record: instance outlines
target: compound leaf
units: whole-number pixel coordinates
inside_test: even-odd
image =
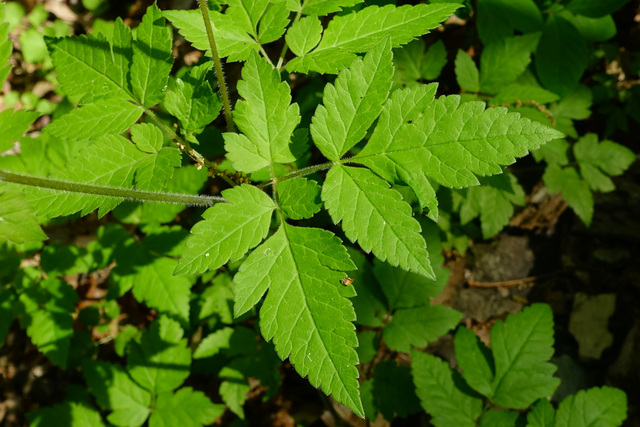
[[[132,342],[127,362],[127,371],[136,382],[146,389],[157,395],[163,392],[171,391],[180,386],[189,375],[189,370],[191,362],[191,351],[187,346],[187,342],[179,323],[164,316],[151,324],[147,330],[143,332],[139,342]]]
[[[377,145],[394,139],[402,126],[417,119],[433,100],[437,87],[436,83],[427,85],[421,85],[406,89],[394,91],[391,97],[384,106],[381,114],[378,119],[378,123],[370,139],[369,144]],[[422,208],[429,207],[429,216],[436,221],[438,215],[436,195],[434,187],[420,170],[416,170],[408,164],[397,163],[392,158],[388,161],[382,162],[373,162],[367,165],[383,178],[392,183],[406,183],[413,189]]]
[[[0,192],[0,244],[8,241],[19,244],[27,242],[47,240],[47,236],[40,227],[31,207],[25,201],[21,193],[15,192]]]
[[[613,183],[608,176],[616,176],[620,175],[635,161],[636,157],[632,151],[621,145],[611,141],[606,140],[599,142],[596,134],[587,134],[579,139],[573,148],[576,159],[580,167],[581,175],[589,185],[591,189],[599,191],[612,191],[615,187]]]
[[[482,414],[482,400],[467,391],[462,379],[457,372],[451,370],[446,362],[432,355],[414,351],[412,355],[412,371],[417,395],[421,402],[423,409],[432,416],[431,422],[437,427],[461,426],[459,427],[475,427],[477,418]]]
[[[311,384],[329,394],[362,417],[363,411],[358,391],[357,353],[354,348],[358,344],[354,326],[355,312],[347,297],[355,294],[352,287],[345,287],[340,282],[345,276],[344,272],[355,268],[340,240],[328,231],[314,228],[299,228],[283,223],[280,229],[246,259],[235,278],[235,313],[238,317],[256,304],[265,292],[269,291],[260,311],[260,323],[263,336],[268,340],[273,339],[277,353],[283,360],[287,357],[302,376],[308,376]]]
[[[56,424],[72,427],[101,427],[105,425],[98,411],[87,404],[68,401],[64,401],[63,403],[48,407],[44,407],[28,413],[27,417],[30,426],[37,427],[45,427],[51,425],[53,419]]]
[[[212,425],[216,419],[222,415],[225,409],[224,405],[212,403],[210,399],[201,391],[195,391],[190,387],[183,387],[175,393],[163,393],[158,395],[153,412],[149,420],[149,427],[167,427],[179,425],[186,427],[199,427],[205,425]]]
[[[275,163],[286,163],[295,161],[296,157],[291,148],[291,135],[301,120],[297,103],[291,104],[290,86],[285,82],[281,82],[279,73],[264,59],[253,53],[247,61],[242,70],[243,80],[238,82],[238,92],[245,100],[237,102],[234,112],[234,121],[244,135],[233,133],[224,134],[225,148],[228,152],[228,158],[233,164],[235,169],[245,172],[254,172]]]
[[[469,188],[465,197],[461,204],[460,214],[461,222],[464,225],[476,217],[480,217],[482,234],[485,239],[492,237],[499,232],[509,223],[514,211],[513,204],[521,206],[525,205],[525,193],[515,177],[506,171],[505,173],[479,179],[482,185]]]
[[[614,388],[605,386],[600,388],[595,387],[587,390],[580,390],[573,396],[566,397],[560,404],[556,414],[555,427],[582,427],[593,426],[612,427],[621,426],[627,415],[627,401],[626,394],[621,390]]]
[[[332,161],[337,161],[351,148],[365,136],[367,130],[382,110],[383,104],[389,93],[394,71],[392,63],[392,57],[390,39],[386,38],[365,56],[364,60],[358,59],[353,62],[350,67],[340,72],[334,84],[326,84],[323,99],[323,105],[318,106],[312,120],[310,128],[311,134],[315,143],[323,154]]]
[[[403,125],[391,139],[371,139],[367,145],[353,160],[370,167],[375,170],[389,168],[389,163],[395,163],[417,175],[421,173],[425,176],[447,187],[458,188],[477,185],[478,181],[475,175],[485,176],[502,173],[501,165],[508,165],[515,162],[515,157],[519,157],[553,139],[562,137],[562,133],[541,124],[522,117],[516,113],[509,113],[503,108],[485,109],[485,104],[481,102],[468,102],[461,104],[460,96],[449,96],[440,98],[428,105],[421,117],[411,123]]]
[[[120,98],[101,100],[93,104],[85,105],[80,108],[72,110],[45,127],[45,131],[59,138],[74,140],[92,139],[109,134],[120,134],[129,128],[139,119],[143,112],[141,107]]]
[[[203,215],[204,220],[199,222],[193,227],[178,265],[175,274],[192,273],[201,273],[208,269],[214,270],[230,261],[235,261],[243,257],[248,250],[254,247],[264,239],[268,233],[272,214],[275,206],[271,198],[258,188],[248,185],[244,185],[221,192],[230,204],[220,203],[208,209]]]
[[[495,373],[494,363],[489,350],[470,329],[460,327],[456,333],[454,338],[456,359],[462,371],[466,383],[481,394],[489,397],[492,393],[492,383]]]
[[[364,251],[371,252],[381,260],[432,279],[435,278],[429,259],[424,239],[420,233],[421,227],[413,217],[410,205],[403,201],[401,194],[390,188],[387,182],[367,169],[337,165],[332,168],[327,175],[322,191],[322,198],[329,213],[336,224],[342,221],[342,227],[347,237],[353,242],[357,241]]]
[[[553,356],[553,319],[550,307],[544,304],[535,304],[526,308],[520,314],[508,316],[505,322],[499,321],[494,325],[491,331],[491,348],[495,363],[495,376],[492,383],[493,396],[489,396],[493,402],[501,406],[516,409],[524,409],[530,405],[539,398],[551,396],[561,381],[552,376],[557,367],[547,361]]]
[[[460,6],[449,4],[421,4],[414,6],[407,5],[399,7],[388,5],[380,8],[376,6],[369,6],[357,12],[335,17],[330,22],[318,46],[310,52],[291,60],[287,66],[287,70],[295,72],[303,72],[314,71],[322,73],[335,73],[347,66],[356,58],[356,53],[369,51],[385,38],[390,35],[392,47],[398,47],[406,43],[436,27],[453,13]]]
[[[257,40],[262,44],[270,43],[281,38],[290,22],[288,18],[290,14],[286,7],[286,1],[282,1],[278,2],[271,2],[260,20]]]
[[[543,180],[550,193],[554,193],[561,192],[563,198],[586,225],[589,225],[593,216],[594,206],[593,196],[588,184],[582,180],[576,169],[572,167],[568,167],[562,168],[556,164],[549,164],[546,168],[545,172],[543,176]]]
[[[117,426],[141,426],[150,414],[151,393],[138,385],[120,365],[97,360],[83,359],[82,370],[90,391],[96,398],[97,403],[103,408],[114,411],[107,417],[109,422]]]

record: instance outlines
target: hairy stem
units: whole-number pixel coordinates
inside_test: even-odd
[[[234,133],[235,129],[232,117],[231,108],[229,97],[221,63],[211,25],[209,11],[207,5],[207,0],[199,0],[199,3],[205,26],[211,51],[213,61],[219,89],[223,105],[225,117],[227,124],[227,130]]]
[[[279,178],[275,178],[272,174],[272,180],[261,184],[257,185],[258,188],[264,188],[271,185],[275,188],[278,182],[287,180],[308,175],[318,171],[325,170],[330,168],[336,163],[332,162],[329,162],[309,167],[297,170]]]
[[[154,112],[147,108],[145,108],[145,113],[170,135],[171,138],[176,141],[178,148],[189,156],[195,162],[198,169],[205,167],[207,168],[209,176],[214,177],[222,177],[229,185],[233,186],[238,185],[228,175],[223,172],[218,171],[216,164],[203,157],[199,152],[192,148],[192,147],[188,141],[178,135],[172,128],[161,121]]]
[[[91,195],[112,197],[117,199],[144,202],[153,202],[171,204],[183,204],[193,206],[201,206],[205,207],[212,206],[217,203],[226,202],[223,197],[170,193],[155,192],[87,184],[18,174],[0,170],[0,181],[16,184],[37,187],[43,189]]]

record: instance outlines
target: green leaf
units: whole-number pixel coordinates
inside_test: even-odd
[[[58,425],[62,425],[72,427],[97,427],[105,425],[98,411],[84,403],[64,401],[63,403],[48,407],[44,407],[26,414],[30,426],[37,427],[42,427],[51,426],[53,422]]]
[[[163,149],[159,154],[149,154],[141,151],[132,143],[119,135],[106,135],[96,139],[93,143],[82,149],[76,157],[65,165],[65,169],[56,171],[52,177],[68,181],[130,189],[135,186],[158,189],[169,181],[173,172],[173,166],[179,165],[177,149]],[[52,217],[71,214],[80,211],[84,215],[99,207],[99,215],[102,216],[119,204],[122,200],[106,196],[87,195],[78,193],[59,192],[43,189],[29,188],[24,190],[36,213]]]
[[[25,307],[25,312],[20,321],[21,325],[26,331],[34,345],[54,363],[62,368],[66,368],[70,344],[73,333],[73,319],[70,314],[75,313],[75,304],[78,298],[74,289],[64,281],[52,279],[46,279],[30,286],[19,295],[19,299]]]
[[[165,26],[165,20],[157,6],[154,2],[147,10],[140,25],[136,29],[136,39],[133,45],[133,57],[131,69],[131,83],[135,94],[145,108],[150,107],[160,102],[164,95],[164,89],[173,64],[172,49],[172,30]]]
[[[209,62],[192,68],[187,76],[186,74],[183,79],[177,78],[175,86],[167,91],[164,100],[164,106],[170,114],[174,115],[179,121],[184,132],[198,134],[202,132],[206,126],[218,117],[221,109],[221,102],[217,94],[214,94],[210,85],[206,79],[207,72],[211,69],[212,62]]]
[[[0,345],[1,347],[13,322],[19,313],[16,307],[16,294],[8,289],[0,289]],[[17,269],[19,266],[19,261],[17,266],[10,266]],[[3,257],[2,259],[3,263],[8,261]]]
[[[515,157],[523,156],[548,141],[563,136],[560,132],[522,117],[515,113],[508,113],[506,109],[498,108],[485,109],[484,102],[468,102],[461,104],[460,96],[449,96],[440,98],[428,105],[421,117],[409,124],[404,124],[391,139],[371,139],[362,151],[352,159],[375,170],[389,168],[389,163],[394,163],[413,172],[414,176],[421,174],[445,186],[457,188],[478,185],[476,175],[484,176],[502,173],[501,165],[513,164]]]
[[[132,141],[140,151],[147,153],[157,153],[162,149],[163,143],[163,135],[161,130],[157,127],[148,123],[141,123],[131,127],[131,137]]]
[[[318,46],[310,52],[291,60],[287,66],[288,71],[305,73],[309,71],[316,71],[322,73],[336,73],[351,63],[356,57],[355,53],[369,51],[389,35],[391,39],[391,44],[394,48],[410,42],[414,38],[427,33],[431,29],[435,28],[455,11],[460,5],[442,4],[422,4],[415,6],[406,5],[399,7],[388,5],[380,8],[376,6],[369,6],[357,12],[335,17],[330,22]]]
[[[534,405],[532,409],[527,415],[527,427],[555,427],[555,411],[553,407],[550,402],[546,398],[542,398],[537,401]]]
[[[461,203],[460,220],[463,225],[469,222],[476,217],[480,217],[483,238],[488,239],[500,232],[509,222],[514,212],[513,204],[524,207],[525,201],[525,193],[515,177],[511,173],[506,172],[503,174],[482,178],[480,186],[469,188],[465,198]]]
[[[323,98],[323,105],[318,106],[312,120],[310,129],[313,140],[325,157],[333,161],[337,161],[351,148],[365,136],[367,130],[380,113],[390,90],[393,73],[392,57],[390,39],[386,38],[365,56],[363,61],[359,59],[353,62],[349,68],[341,71],[336,80],[335,85],[329,84],[325,87]]]
[[[345,234],[352,242],[357,241],[365,252],[371,252],[381,260],[429,278],[435,278],[430,264],[425,242],[420,233],[420,225],[412,216],[411,208],[397,191],[390,189],[388,183],[367,169],[336,165],[328,172],[322,191],[322,198],[329,213],[336,224],[342,221],[342,227]]]
[[[297,157],[292,151],[291,143],[291,135],[300,121],[299,107],[296,103],[291,104],[290,86],[285,82],[281,82],[279,73],[264,59],[260,58],[257,54],[252,54],[242,69],[243,80],[238,82],[238,93],[245,99],[236,104],[234,111],[234,121],[244,135],[233,133],[224,133],[225,148],[228,152],[227,158],[232,161],[235,169],[244,172],[253,172],[276,163],[286,163],[295,161]]]
[[[15,192],[0,192],[0,244],[9,241],[18,244],[29,242],[46,240],[47,236],[40,227],[31,207],[25,201],[21,193]]]
[[[627,401],[626,394],[621,390],[614,388],[605,386],[600,388],[595,387],[587,390],[581,390],[573,396],[568,397],[560,403],[556,414],[555,427],[583,427],[592,426],[615,427],[620,426],[627,416]]]
[[[141,426],[150,414],[151,394],[134,382],[124,369],[119,365],[98,360],[84,359],[82,363],[82,370],[90,391],[96,398],[97,403],[103,408],[114,411],[107,418],[109,422],[117,426]]]
[[[535,304],[526,308],[517,315],[509,315],[505,322],[499,321],[494,325],[491,331],[491,344],[492,352],[495,362],[495,376],[492,383],[493,395],[489,396],[496,405],[516,409],[523,409],[529,406],[538,398],[551,396],[560,383],[559,379],[552,376],[557,367],[547,361],[553,356],[553,319],[550,306],[542,304]]]
[[[188,239],[176,270],[176,274],[203,272],[207,270],[214,270],[230,261],[236,261],[243,257],[247,251],[260,243],[266,236],[269,230],[271,216],[275,206],[271,198],[256,187],[244,185],[223,191],[222,195],[231,203],[227,204],[220,203],[211,208],[207,209],[203,215],[204,220],[194,226]]]
[[[259,21],[269,4],[269,0],[229,0],[228,2],[229,6],[225,13],[228,17],[232,18],[244,31],[250,34],[254,37],[257,37],[257,30]]]
[[[27,63],[36,64],[41,62],[48,58],[47,47],[43,37],[42,33],[35,28],[29,28],[19,34],[19,39],[23,58]]]
[[[243,407],[245,402],[248,400],[248,394],[252,388],[246,382],[242,381],[241,374],[239,378],[234,378],[230,381],[223,381],[220,386],[219,391],[221,397],[226,406],[241,419],[245,420],[245,415]],[[223,368],[222,374],[225,370]]]
[[[357,270],[350,272],[350,277],[354,279],[353,286],[357,289],[357,294],[352,300],[357,316],[357,323],[364,326],[379,327],[383,326],[382,318],[387,311],[387,302],[378,281],[375,280],[371,265],[363,253],[353,248],[348,248],[349,254],[354,263],[357,266]],[[381,264],[388,265],[388,264],[377,261]],[[398,269],[400,271],[404,272],[404,270]],[[422,278],[422,276],[415,276]]]
[[[396,68],[396,74],[393,76],[405,84],[419,80],[422,78],[422,70],[424,62],[424,55],[425,45],[423,40],[421,38],[414,40],[400,48],[394,49],[393,56],[393,61]]]
[[[501,105],[508,105],[532,101],[541,104],[548,104],[559,100],[559,96],[540,87],[518,84],[511,84],[501,89],[496,96],[490,100],[490,105],[494,106]]]
[[[201,391],[195,391],[190,387],[183,387],[175,393],[163,393],[158,396],[156,401],[154,410],[149,420],[149,427],[168,427],[180,425],[186,427],[197,427],[213,424],[215,420],[223,414],[224,410],[224,405],[212,403],[208,397]]]
[[[596,18],[611,14],[622,7],[625,4],[630,0],[609,0],[605,2],[597,0],[572,0],[566,5],[566,9],[573,13],[593,18]]]
[[[597,135],[589,133],[584,136],[575,144],[573,148],[576,159],[580,166],[581,175],[589,185],[592,190],[601,191],[612,191],[615,187],[613,183],[607,176],[617,176],[622,174],[636,159],[636,155],[629,149],[621,145],[611,141],[606,140],[598,142]]]
[[[490,396],[493,392],[492,387],[492,383],[495,373],[495,368],[493,359],[488,348],[479,339],[473,332],[466,328],[459,328],[454,337],[456,360],[464,375],[465,380],[473,389],[486,396]]]
[[[377,281],[381,284],[381,288],[387,301],[387,305],[390,310],[418,307],[426,305],[430,303],[430,298],[438,295],[442,290],[438,283],[423,276],[400,269],[378,260],[374,260],[373,274]]]
[[[561,96],[567,95],[578,83],[587,65],[588,55],[587,42],[570,22],[555,14],[549,17],[545,24],[542,36],[537,48],[535,66],[537,75],[544,87]]]
[[[334,12],[338,12],[356,5],[362,2],[362,0],[309,0],[304,3],[302,12],[307,15],[312,15],[323,16]],[[295,0],[297,4],[299,0]],[[293,9],[296,11],[299,9]]]
[[[97,37],[93,35],[55,39],[46,39],[50,50],[53,63],[58,74],[58,80],[62,90],[74,104],[83,103],[92,103],[102,99],[115,97],[123,99],[133,99],[126,80],[128,70],[122,68],[128,63],[131,56],[130,45],[130,34],[123,29],[120,33],[119,45],[110,46],[106,39],[99,33]]]
[[[287,356],[301,376],[308,376],[311,384],[329,394],[362,417],[363,411],[358,392],[357,354],[353,348],[358,344],[353,324],[355,314],[352,305],[346,297],[355,295],[352,287],[344,287],[340,282],[346,275],[341,271],[347,271],[355,268],[340,240],[328,231],[312,228],[297,228],[284,223],[277,232],[253,252],[241,266],[234,280],[236,297],[235,310],[236,317],[243,314],[258,302],[264,293],[270,289],[260,311],[260,323],[263,336],[268,340],[273,339],[278,355],[284,360]]]
[[[24,133],[28,131],[31,124],[40,114],[36,112],[29,112],[21,110],[6,109],[0,113],[0,128],[2,131],[0,134],[0,153],[9,150],[13,149],[13,143],[21,138]]]
[[[376,365],[373,377],[373,395],[377,409],[382,413],[385,419],[392,421],[397,417],[403,418],[420,411],[420,403],[415,393],[415,387],[412,381],[410,370],[407,366],[398,366],[395,361],[382,361]]]
[[[378,123],[368,143],[376,145],[382,144],[386,141],[393,140],[402,126],[417,119],[433,100],[437,87],[436,83],[428,85],[421,85],[407,89],[394,91],[390,99],[386,103],[378,119]],[[379,175],[388,181],[395,183],[407,183],[417,195],[421,208],[428,207],[430,217],[436,221],[438,215],[437,202],[434,188],[427,178],[421,173],[416,173],[415,169],[407,164],[400,164],[389,158],[390,161],[372,163],[367,165]]]
[[[563,16],[577,29],[581,36],[590,41],[605,41],[610,39],[616,35],[617,31],[615,21],[611,15],[607,15],[597,18],[591,18],[580,15],[575,15],[568,13],[563,13]]]
[[[540,33],[535,33],[519,36],[504,38],[486,45],[482,53],[481,60],[481,69],[480,90],[485,93],[490,94],[498,93],[504,86],[510,84],[521,74],[525,71],[531,60],[531,54],[535,49],[540,38]]]
[[[189,375],[189,370],[191,362],[191,352],[187,345],[187,340],[183,336],[183,331],[180,327],[179,323],[164,316],[151,324],[147,330],[143,332],[139,342],[132,342],[127,362],[127,372],[136,382],[146,389],[157,395],[163,392],[171,391],[180,386]]]
[[[575,168],[571,167],[562,168],[555,164],[550,164],[547,167],[543,176],[543,180],[548,189],[551,194],[561,192],[563,198],[575,212],[582,221],[588,226],[593,216],[594,202],[592,194],[587,183],[583,182]]]
[[[0,85],[3,85],[12,67],[8,62],[12,52],[13,44],[12,40],[9,38],[10,24],[7,22],[3,22],[3,19],[0,19]],[[4,7],[4,3],[0,6],[0,7]]]
[[[405,352],[409,352],[412,347],[419,348],[424,348],[430,342],[432,342],[456,326],[462,317],[461,313],[450,308],[440,305],[431,306],[427,305],[425,306],[397,310],[394,314],[392,320],[383,330],[383,338],[390,349]]]
[[[539,31],[543,24],[543,19],[542,14],[534,0],[478,0],[477,19],[478,32],[483,44],[487,45],[502,38],[512,36],[516,29],[526,34],[532,32]]]
[[[447,52],[444,44],[442,40],[438,40],[428,48],[424,56],[424,60],[421,69],[421,77],[426,80],[434,80],[438,78],[447,61]]]
[[[413,351],[412,356],[412,371],[417,394],[425,411],[431,415],[431,423],[437,427],[448,427],[452,426],[467,427],[476,427],[476,419],[482,414],[482,400],[469,393],[458,373],[450,369],[447,363],[434,356],[424,353]]]
[[[290,13],[286,7],[286,1],[280,1],[270,3],[260,21],[258,35],[258,40],[261,44],[265,44],[273,42],[281,38],[290,22],[288,18]]]
[[[214,332],[208,335],[200,342],[193,355],[194,360],[213,356],[219,353],[222,349],[229,348],[230,344],[230,339],[235,329],[229,327],[225,327]]]
[[[220,57],[227,57],[227,61],[231,62],[247,60],[253,51],[257,52],[260,46],[246,31],[246,23],[239,20],[235,17],[222,14],[210,10],[210,18],[213,32]],[[207,55],[211,56],[209,43],[200,10],[170,10],[161,12],[178,30],[195,48],[205,51]]]
[[[142,108],[122,99],[116,98],[100,101],[75,109],[55,120],[49,125],[45,127],[45,131],[59,138],[75,140],[93,139],[105,135],[122,133],[134,124],[139,119],[143,112]]]
[[[310,181],[304,178],[297,178],[278,182],[278,192],[279,206],[288,217],[295,220],[305,219],[310,218],[322,208],[322,202],[320,198],[321,187],[314,181]]]
[[[306,54],[319,43],[323,29],[320,20],[315,16],[307,16],[294,23],[288,30],[285,38],[288,45],[292,52],[299,56]]]
[[[465,52],[459,49],[455,61],[455,73],[458,84],[462,90],[475,93],[480,90],[479,72],[476,65],[471,57]]]
[[[133,294],[137,301],[143,302],[150,307],[170,315],[179,320],[184,324],[188,324],[189,314],[189,304],[191,281],[185,277],[172,275],[177,265],[175,260],[163,257],[156,257],[145,251],[141,250],[139,246],[134,246],[126,259],[119,260],[119,265],[112,271],[121,289],[133,289]]]
[[[489,409],[488,411],[484,412],[479,422],[478,427],[516,427],[516,421],[518,417],[518,413],[503,410]]]

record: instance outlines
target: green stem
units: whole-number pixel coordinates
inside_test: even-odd
[[[205,26],[211,51],[213,61],[219,89],[223,105],[225,117],[227,124],[227,129],[230,133],[235,131],[231,110],[231,106],[221,63],[211,25],[209,11],[207,5],[207,0],[199,0],[199,3]]]
[[[170,193],[164,193],[86,184],[18,174],[0,170],[0,181],[58,191],[110,197],[118,199],[145,202],[152,202],[172,204],[183,204],[193,206],[202,206],[207,207],[222,202],[227,202],[223,197]]]
[[[146,107],[144,112],[172,137],[171,138],[176,141],[178,148],[185,153],[192,159],[194,160],[198,169],[205,167],[207,168],[209,176],[214,177],[214,178],[220,176],[232,187],[238,185],[224,173],[219,172],[215,163],[211,162],[202,156],[199,152],[192,148],[192,147],[188,141],[181,137],[169,126],[159,119],[155,113]]]
[[[301,169],[295,171],[283,176],[279,178],[275,178],[272,174],[272,180],[268,182],[257,185],[258,188],[264,188],[270,185],[274,185],[274,189],[277,185],[277,183],[282,181],[308,175],[321,170],[325,170],[331,168],[337,162],[328,162],[322,164]]]

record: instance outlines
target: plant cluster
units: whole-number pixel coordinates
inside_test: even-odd
[[[251,377],[261,381],[265,400],[278,393],[280,361],[288,359],[298,373],[360,417],[393,419],[425,410],[435,426],[539,426],[620,425],[626,416],[626,397],[620,390],[606,387],[581,391],[554,408],[548,400],[560,383],[553,375],[553,318],[548,305],[536,304],[492,327],[490,350],[463,326],[455,334],[456,371],[421,349],[458,326],[463,314],[431,301],[447,283],[442,247],[465,251],[469,237],[491,238],[507,226],[516,206],[525,204],[525,191],[507,167],[529,153],[546,165],[543,181],[550,192],[558,192],[587,225],[593,216],[593,192],[613,191],[612,177],[623,173],[636,157],[628,148],[592,134],[579,135],[573,121],[588,118],[592,92],[579,81],[589,61],[589,43],[607,40],[616,32],[611,14],[627,1],[572,0],[568,2],[478,0],[477,27],[483,47],[478,68],[472,56],[460,49],[455,58],[455,75],[463,94],[438,96],[436,81],[448,59],[442,40],[426,47],[422,37],[455,13],[469,17],[469,2],[367,5],[356,0],[231,0],[193,10],[162,10],[151,4],[134,30],[119,19],[101,24],[92,35],[68,36],[70,28],[57,21],[43,28],[40,5],[27,16],[31,26],[20,33],[24,62],[40,64],[64,101],[59,104],[23,102],[25,108],[0,112],[0,238],[0,343],[16,319],[39,351],[60,369],[82,373],[62,402],[27,414],[33,426],[64,418],[68,425],[208,425],[228,410],[242,423]],[[46,243],[46,231],[95,212],[102,221],[89,244]],[[0,5],[0,82],[9,75],[12,43],[7,34],[17,25],[9,3]],[[174,32],[168,22],[204,56],[195,65],[174,67]],[[80,290],[64,278],[100,273],[109,276],[96,285],[97,301],[79,307]],[[120,302],[129,295],[149,312],[144,322],[128,321]],[[412,355],[411,368],[375,359],[383,347]],[[191,379],[197,374],[217,378],[218,403]],[[243,63],[239,81],[225,81],[221,60]],[[53,117],[40,134],[22,137],[42,114]],[[359,371],[358,364],[373,366],[371,372]]]

